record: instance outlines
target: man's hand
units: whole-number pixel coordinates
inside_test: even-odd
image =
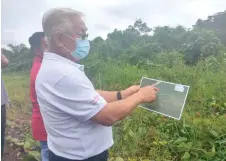
[[[156,95],[159,90],[159,89],[154,86],[147,86],[142,88],[138,91],[137,95],[139,96],[141,104],[142,103],[150,103],[155,101],[156,99]]]
[[[9,62],[7,58],[6,58],[4,54],[1,54],[1,68],[4,68],[8,66],[8,62]]]
[[[122,99],[124,99],[136,93],[140,90],[140,86],[136,85],[132,86],[122,91],[121,90]]]
[[[111,126],[118,121],[123,119],[127,116],[131,114],[132,112],[139,104],[144,103],[154,102],[156,98],[156,94],[158,90],[156,87],[152,86],[147,86],[139,89],[139,87],[135,86],[136,87],[133,86],[129,88],[126,90],[131,92],[128,92],[128,94],[130,93],[137,92],[124,99],[117,101],[111,102],[106,104],[104,108],[93,117],[92,120],[102,125],[107,126]],[[139,90],[138,92],[136,91]]]

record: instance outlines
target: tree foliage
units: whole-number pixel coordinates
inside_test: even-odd
[[[226,29],[225,31],[226,25],[226,10],[223,12],[219,12],[215,14],[210,16],[205,20],[198,19],[195,25],[194,24],[194,28],[203,28],[205,29],[214,31],[216,34],[221,40],[224,45],[226,45]]]
[[[107,35],[107,39],[105,40],[100,37],[97,37],[91,41],[91,48],[90,55],[92,55],[92,63],[97,62],[100,60],[113,60],[135,65],[146,67],[154,64],[163,63],[164,58],[159,59],[160,55],[169,58],[170,53],[177,53],[176,55],[188,65],[195,65],[200,60],[204,60],[213,56],[217,59],[221,56],[226,47],[226,20],[226,11],[224,12],[220,12],[208,17],[206,20],[198,20],[192,29],[187,29],[180,25],[175,27],[165,26],[159,26],[152,28],[148,27],[148,25],[140,19],[136,20],[133,25],[129,25],[125,30],[120,30],[116,29]],[[9,44],[7,49],[2,49],[3,53],[9,58],[11,62],[8,70],[11,71],[25,70],[30,68],[33,56],[24,44],[16,45]],[[90,62],[90,58],[86,58],[83,63]],[[163,54],[160,53],[167,53],[169,55]],[[171,57],[175,57],[172,54]]]

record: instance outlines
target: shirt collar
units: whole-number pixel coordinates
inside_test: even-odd
[[[44,59],[48,60],[52,60],[59,61],[70,64],[74,66],[82,71],[84,71],[84,65],[81,65],[74,62],[59,55],[54,53],[48,52],[44,52]]]

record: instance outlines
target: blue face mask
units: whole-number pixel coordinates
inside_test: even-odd
[[[76,47],[75,51],[72,52],[72,56],[77,60],[80,60],[86,57],[89,53],[90,48],[90,44],[88,40],[86,39],[82,39],[78,38],[80,39],[76,39]]]
[[[86,39],[77,38],[76,40],[71,37],[67,35],[67,36],[75,41],[75,43],[76,49],[73,51],[71,51],[68,49],[64,47],[67,50],[71,52],[71,54],[76,60],[80,60],[86,57],[89,53],[90,48],[90,44],[88,40]]]

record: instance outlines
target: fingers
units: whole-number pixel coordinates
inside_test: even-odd
[[[155,87],[155,84],[153,85],[148,86],[148,88],[150,88],[157,92],[159,91],[159,88]],[[145,88],[145,87],[140,87],[139,85],[135,85],[131,87],[135,87],[133,89],[136,89],[138,92],[141,88]],[[146,87],[147,87],[147,86]]]
[[[155,87],[152,88],[157,92],[159,91],[159,88]]]
[[[159,88],[158,88],[153,85],[152,85],[148,87],[150,87],[150,88],[157,92],[158,90],[159,92]]]
[[[132,92],[138,92],[140,90],[140,86],[138,85],[134,85],[129,88]]]

